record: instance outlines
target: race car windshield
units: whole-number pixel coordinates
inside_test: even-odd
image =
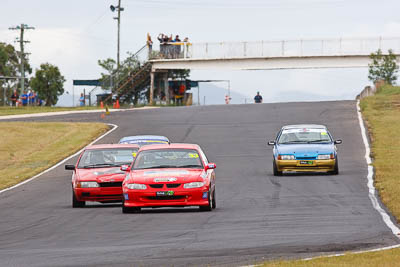
[[[332,140],[330,136],[326,130],[324,129],[287,129],[289,130],[284,130],[280,136],[278,142],[278,144],[286,144],[307,143],[325,143],[332,142]]]
[[[122,148],[113,148],[111,149],[100,149],[86,150],[79,161],[78,168],[95,168],[114,167],[124,165],[130,165],[133,161],[139,148],[128,148],[130,149]]]
[[[142,169],[165,168],[203,168],[203,164],[197,151],[192,149],[163,149],[161,150],[146,150],[139,153],[134,163],[133,169]]]

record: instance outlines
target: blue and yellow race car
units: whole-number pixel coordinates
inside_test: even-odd
[[[275,176],[281,176],[284,171],[293,172],[327,172],[331,174],[339,174],[338,159],[336,144],[341,144],[343,140],[334,140],[325,125],[305,125],[290,125],[282,127],[274,141],[269,141],[267,144],[273,146],[273,172]]]
[[[119,140],[119,144],[136,144],[140,146],[156,144],[168,144],[171,142],[170,141],[167,137],[163,136],[149,135],[139,135],[135,136],[130,136],[124,137]]]

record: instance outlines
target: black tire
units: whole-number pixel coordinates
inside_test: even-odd
[[[199,206],[200,211],[212,211],[212,203],[210,191],[208,193],[208,205],[203,206]]]
[[[129,213],[137,213],[141,211],[141,208],[137,207],[126,207],[124,204],[124,200],[122,203],[122,213],[126,214]]]
[[[72,207],[75,208],[79,208],[84,207],[86,203],[84,202],[86,201],[80,201],[77,199],[75,194],[73,190],[72,191]]]
[[[333,171],[329,172],[330,174],[334,175],[338,175],[339,174],[338,159],[336,158],[335,166]]]
[[[273,172],[274,176],[282,176],[282,171],[278,171],[278,169],[276,165],[275,158],[273,161]]]
[[[216,191],[215,193],[216,189],[215,186],[214,189],[212,199],[212,209],[215,209],[217,207],[216,204]]]

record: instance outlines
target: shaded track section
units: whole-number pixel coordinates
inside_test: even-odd
[[[373,208],[368,196],[366,181],[367,169],[354,101],[335,102],[271,104],[168,108],[117,113],[109,115],[105,121],[117,124],[120,128],[103,139],[99,143],[116,142],[123,136],[141,134],[155,134],[166,135],[174,142],[193,142],[201,145],[211,160],[217,164],[217,209],[209,213],[201,213],[194,209],[166,209],[146,210],[140,214],[122,214],[119,205],[91,204],[81,209],[71,209],[71,194],[70,173],[60,167],[36,180],[0,195],[0,265],[56,266],[61,265],[125,265],[130,264],[135,266],[229,265],[253,264],[257,261],[281,257],[306,257],[327,252],[337,252],[396,244],[397,240],[383,222],[380,216]],[[339,147],[340,175],[287,175],[278,178],[272,175],[272,152],[265,142],[273,138],[283,124],[316,123],[326,124],[335,138],[344,140],[344,144]],[[36,119],[50,121],[102,121],[99,114],[70,115]]]

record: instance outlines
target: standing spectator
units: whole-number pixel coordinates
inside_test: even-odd
[[[14,90],[12,96],[11,94],[11,98],[12,106],[16,106],[16,104],[19,98],[19,94],[18,94],[17,90]]]
[[[262,103],[263,101],[263,99],[259,92],[257,92],[257,94],[254,98],[255,103]]]
[[[174,42],[181,42],[180,37],[179,39],[179,35],[176,35]]]
[[[29,97],[29,96],[26,91],[24,91],[21,97],[22,105],[22,106],[26,106],[28,105]]]
[[[146,43],[148,47],[148,59],[151,59],[152,53],[152,48],[153,42],[149,33],[147,33],[147,39]]]
[[[80,103],[81,108],[83,106],[85,106],[85,97],[83,93],[81,93],[81,95],[79,99]]]
[[[33,106],[34,102],[34,92],[31,90],[29,90],[28,93],[28,105]]]
[[[189,42],[189,38],[187,37],[185,37],[184,40],[184,42]]]

